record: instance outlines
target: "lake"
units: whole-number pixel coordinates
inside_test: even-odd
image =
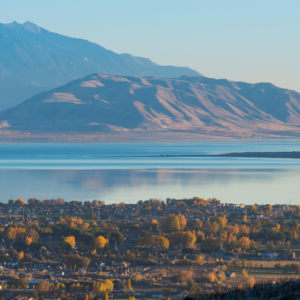
[[[22,198],[26,200],[31,197],[41,199],[56,198],[60,197],[68,200],[89,200],[100,199],[109,204],[123,201],[127,203],[135,203],[139,200],[146,200],[152,198],[165,199],[169,197],[179,199],[197,196],[206,198],[215,197],[223,202],[251,204],[255,203],[264,204],[288,203],[299,204],[300,196],[300,160],[286,159],[210,157],[160,157],[160,155],[174,155],[213,154],[235,152],[258,151],[300,151],[300,142],[296,140],[233,140],[231,141],[207,141],[200,143],[137,143],[84,144],[60,143],[0,144],[0,181],[1,201],[6,202],[11,198],[15,199]]]

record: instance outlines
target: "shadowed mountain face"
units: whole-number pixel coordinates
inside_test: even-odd
[[[101,74],[92,74],[82,79],[76,80],[50,91],[39,94],[17,106],[0,113],[0,123],[3,128],[34,132],[88,132],[99,133],[116,131],[143,132],[169,132],[180,131],[193,132],[223,136],[240,136],[252,134],[263,134],[271,136],[293,136],[300,134],[300,93],[280,88],[268,83],[251,84],[218,80],[202,77],[190,77],[184,76],[177,79],[162,79],[155,77],[147,77],[141,78],[129,76],[117,76]]]
[[[29,22],[22,24],[14,23],[8,24],[0,24],[0,110],[16,105],[36,94],[67,83],[72,80],[83,77],[96,72],[118,75],[128,75],[140,77],[145,76],[170,77],[179,77],[183,75],[194,76],[200,75],[199,73],[188,68],[184,67],[160,66],[145,58],[135,57],[128,54],[117,54],[98,45],[85,40],[72,38],[50,32]]]

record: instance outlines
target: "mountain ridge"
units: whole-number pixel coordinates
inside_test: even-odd
[[[95,72],[117,75],[130,75],[139,77],[146,76],[169,77],[178,77],[185,74],[186,75],[197,76],[202,74],[185,67],[161,66],[153,62],[148,58],[136,57],[129,54],[118,54],[95,43],[82,39],[73,38],[51,32],[30,22],[26,22],[22,24],[14,22],[9,24],[0,24],[0,110],[13,106],[38,93],[57,87],[77,78],[81,78]]]
[[[0,124],[3,130],[13,130],[22,132],[41,133],[63,133],[67,134],[88,133],[93,134],[126,133],[143,135],[181,132],[224,137],[239,137],[256,135],[265,137],[300,136],[300,93],[286,89],[279,88],[269,83],[262,83],[252,84],[241,82],[235,82],[224,79],[214,79],[200,76],[196,77],[183,76],[179,78],[140,77],[128,76],[117,76],[105,74],[94,73],[81,79],[73,80],[67,84],[43,93],[36,95],[13,108],[0,112]]]

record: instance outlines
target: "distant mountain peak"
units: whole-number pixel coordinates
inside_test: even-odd
[[[82,39],[68,37],[63,35],[51,32],[31,22],[28,21],[22,24],[15,22],[8,24],[0,24],[0,47],[1,51],[0,60],[0,110],[11,107],[38,93],[63,85],[72,80],[84,77],[92,73],[103,73],[124,76],[134,76],[138,77],[149,76],[155,76],[161,78],[177,78],[183,75],[194,76],[200,76],[198,72],[187,67],[163,66],[157,64],[153,62],[148,58],[138,57],[128,54],[118,54],[99,45]]]
[[[6,24],[2,24],[4,25],[12,30],[20,29],[23,28],[36,34],[40,33],[41,32],[41,28],[35,24],[31,22],[28,21],[22,24],[19,23],[15,21],[14,22]],[[1,22],[0,24],[1,26]]]
[[[22,27],[32,32],[37,34],[41,32],[41,28],[35,24],[31,22],[28,21],[24,23],[23,22]]]

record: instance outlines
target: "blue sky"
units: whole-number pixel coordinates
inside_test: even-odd
[[[0,22],[5,23],[30,21],[48,30],[69,36],[86,39],[118,53],[128,53],[138,56],[147,57],[159,64],[166,65],[187,66],[198,71],[204,75],[210,77],[250,82],[270,82],[281,87],[293,89],[300,92],[299,72],[300,68],[300,20],[299,16],[300,8],[300,0],[281,1],[275,0],[254,0],[248,1],[234,0],[208,0],[204,1],[198,0],[105,0],[1,0]]]

